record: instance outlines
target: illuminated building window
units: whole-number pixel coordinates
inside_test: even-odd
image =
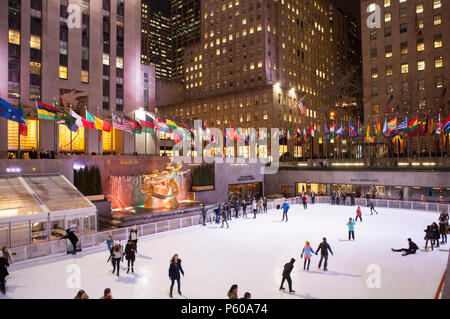
[[[84,139],[85,132],[85,128],[79,128],[76,132],[72,132],[68,129],[66,125],[58,125],[59,133],[59,150],[63,152],[70,152],[72,145],[72,152],[83,153],[85,150]]]
[[[102,146],[103,152],[110,153],[112,152],[112,136],[111,132],[102,132]]]
[[[434,26],[439,25],[442,23],[442,16],[440,15],[435,15],[433,18],[433,24]]]
[[[435,58],[435,68],[442,68],[443,66],[443,58],[442,56],[440,57]]]
[[[425,68],[426,65],[424,60],[421,60],[417,62],[417,67],[418,71],[422,71],[426,69]]]
[[[440,33],[439,35],[435,35],[434,38],[434,48],[441,48],[443,44],[442,41],[442,36]]]
[[[20,32],[16,30],[9,30],[9,43],[13,44],[20,45]]]
[[[403,74],[407,74],[409,71],[409,65],[406,63],[402,64],[401,65],[401,73]]]
[[[122,57],[116,57],[116,68],[123,69],[124,65],[124,61]]]
[[[384,22],[386,23],[391,21],[391,14],[392,13],[389,12],[385,13],[384,18]]]
[[[83,71],[82,69],[81,74],[81,82],[84,83],[89,83],[89,72],[87,71]]]
[[[437,9],[441,8],[442,4],[442,1],[440,0],[434,0],[433,5],[433,9]]]
[[[68,77],[68,71],[67,67],[63,66],[59,66],[59,78],[62,79],[67,79]]]
[[[417,51],[420,52],[424,51],[425,49],[425,45],[422,39],[421,41],[417,43]]]
[[[33,49],[41,50],[41,38],[39,36],[31,35],[30,43],[30,47]]]
[[[103,65],[108,65],[109,67],[110,63],[110,59],[109,54],[105,53],[103,53]]]
[[[424,9],[424,7],[423,3],[419,3],[421,4],[417,4],[416,7],[416,14],[418,14],[423,13]]]
[[[20,136],[20,149],[23,151],[31,151],[33,147],[37,150],[38,148],[38,139],[39,133],[38,120],[28,119],[28,131],[27,136]],[[9,121],[8,119],[7,123],[8,139],[8,151],[17,151],[19,144],[19,126],[17,122]]]

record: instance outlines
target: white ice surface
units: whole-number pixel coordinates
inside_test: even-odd
[[[358,222],[355,228],[356,241],[347,241],[347,219],[355,216],[355,206],[310,205],[306,212],[298,204],[291,207],[288,223],[281,223],[281,210],[274,210],[265,215],[258,215],[256,219],[241,219],[231,221],[229,230],[223,229],[212,223],[205,227],[199,226],[139,241],[134,274],[126,274],[123,263],[120,278],[111,274],[112,266],[106,263],[108,255],[106,250],[99,252],[85,252],[62,258],[50,259],[47,263],[10,271],[11,275],[7,280],[7,296],[1,298],[73,298],[78,288],[67,288],[68,265],[79,264],[81,271],[81,286],[91,298],[99,298],[106,287],[112,288],[113,298],[168,298],[169,286],[168,272],[169,260],[174,253],[179,253],[186,275],[182,280],[182,291],[185,298],[225,298],[229,287],[235,283],[239,285],[239,298],[248,290],[255,298],[433,298],[445,268],[448,257],[448,245],[428,252],[420,251],[415,255],[402,257],[400,253],[391,253],[391,248],[407,247],[406,238],[411,237],[423,251],[425,226],[438,219],[438,214],[416,211],[377,208],[380,214],[371,216],[367,208],[363,207],[363,223]],[[329,256],[329,272],[317,271],[319,256],[312,256],[311,272],[304,272],[300,252],[307,239],[315,250],[323,236],[327,237],[335,256]],[[297,259],[292,275],[295,294],[289,295],[278,290],[283,266],[292,257]],[[381,288],[368,288],[366,283],[370,274],[366,270],[371,264],[379,265],[381,272]],[[175,292],[174,297],[179,298]]]

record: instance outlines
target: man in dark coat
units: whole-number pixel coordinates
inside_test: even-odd
[[[237,199],[234,203],[235,217],[236,218],[240,217],[239,216],[239,211],[240,207],[239,202]]]
[[[325,237],[323,237],[323,242],[319,244],[318,248],[316,250],[316,256],[320,250],[321,255],[318,267],[320,270],[321,266],[323,260],[324,262],[324,271],[327,271],[328,262],[327,264],[328,258],[328,250],[330,251],[333,256],[333,253],[331,249],[331,248],[327,242]]]
[[[72,254],[76,254],[76,246],[79,239],[78,238],[74,232],[70,229],[67,229],[66,231],[66,235],[62,238],[69,240],[73,246],[73,250]]]
[[[368,191],[366,194],[366,199],[367,207],[369,207],[370,203],[370,195]]]
[[[411,254],[415,254],[418,249],[419,249],[417,245],[410,239],[412,238],[408,238],[408,244],[410,246],[406,249],[407,248],[397,249],[392,249],[393,252],[403,252],[402,256],[405,256]]]
[[[246,210],[247,208],[247,203],[245,199],[243,199],[241,204],[243,209],[243,218],[246,218],[247,216]]]
[[[374,206],[375,207],[374,201],[370,200],[369,204],[371,215],[373,215],[373,212],[374,210],[377,215],[379,213],[375,210]]]
[[[8,263],[5,257],[2,256],[4,255],[0,255],[0,291],[4,296],[6,293],[6,283],[5,279],[9,274],[7,270],[7,267]]]
[[[336,195],[334,191],[332,194],[331,201],[331,205],[334,205],[336,200]]]
[[[295,260],[294,258],[291,258],[290,262],[285,264],[284,267],[284,269],[282,275],[282,281],[279,290],[285,290],[285,288],[283,286],[285,281],[287,281],[289,286],[289,293],[295,293],[294,289],[293,291],[292,288],[292,280],[290,276],[294,266]]]
[[[202,215],[203,219],[203,226],[207,226],[206,225],[207,209],[205,205],[204,204],[200,204],[201,208]]]
[[[129,273],[130,269],[130,263],[131,265],[131,270],[133,274],[134,272],[134,264],[136,256],[135,247],[134,242],[133,244],[132,240],[128,240],[128,241],[125,247],[125,257],[127,261],[128,265],[127,269],[127,273]]]

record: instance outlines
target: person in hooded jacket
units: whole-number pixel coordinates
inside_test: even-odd
[[[306,244],[303,249],[301,254],[301,258],[303,258],[303,256],[305,256],[304,265],[304,270],[310,271],[309,270],[309,268],[312,254],[316,254],[317,256],[317,253],[311,248],[310,243],[309,241],[306,241]]]
[[[282,220],[283,222],[286,216],[286,222],[288,222],[288,211],[290,207],[290,205],[285,201],[282,206],[283,212],[283,216]]]
[[[425,241],[425,249],[427,249],[428,242],[430,242],[432,251],[433,251],[433,243],[435,235],[434,234],[432,229],[430,225],[429,224],[425,230],[424,229],[425,235],[424,239]]]
[[[184,276],[184,271],[181,265],[181,258],[180,260],[178,254],[176,254],[171,258],[170,262],[169,271],[169,277],[171,281],[170,291],[169,295],[171,299],[173,296],[172,292],[175,281],[177,282],[178,291],[179,295],[182,295],[181,290],[180,277],[180,273]]]
[[[8,263],[7,262],[6,258],[2,255],[0,255],[0,291],[4,296],[6,293],[6,278],[9,274],[7,268]]]
[[[125,258],[127,261],[127,273],[129,273],[130,269],[130,263],[131,265],[131,270],[133,274],[134,272],[134,264],[136,256],[135,253],[135,248],[134,243],[130,240],[128,240],[128,242],[125,247]]]

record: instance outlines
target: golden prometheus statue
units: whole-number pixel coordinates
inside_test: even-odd
[[[145,208],[159,208],[163,207],[168,208],[178,208],[179,203],[176,197],[179,193],[179,186],[175,181],[176,176],[187,173],[189,171],[180,171],[182,164],[178,163],[174,166],[173,160],[171,157],[169,162],[166,166],[166,170],[161,172],[156,169],[151,172],[151,174],[143,176],[142,185],[141,189],[142,193],[147,194],[147,198],[144,205]]]

